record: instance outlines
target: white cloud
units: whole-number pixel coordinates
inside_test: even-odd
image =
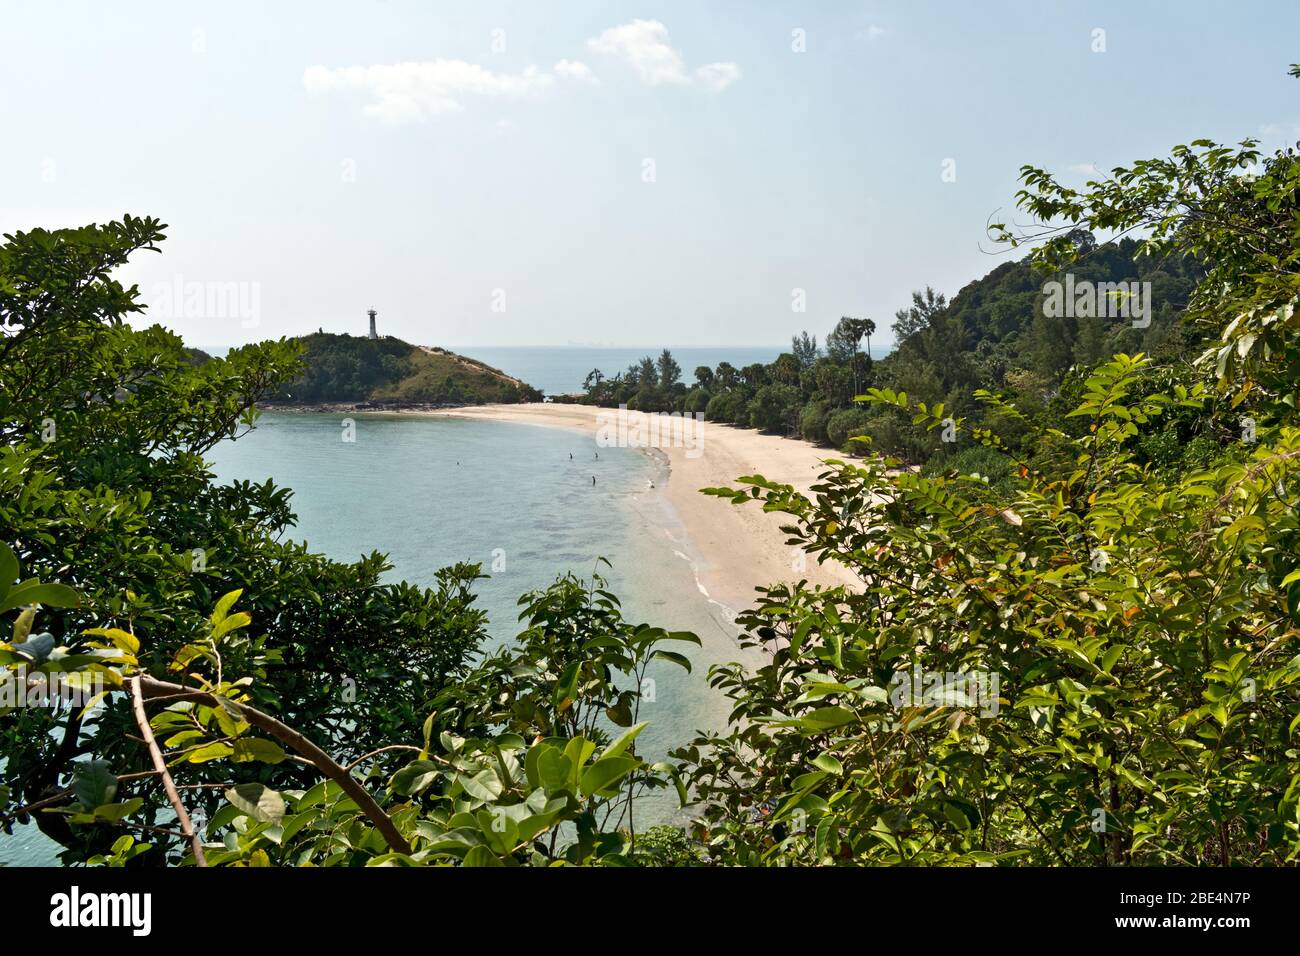
[[[875,40],[886,33],[885,29],[877,25],[872,24],[863,32],[868,40]]]
[[[628,63],[647,85],[675,84],[679,85],[689,83],[689,78],[682,55],[668,42],[668,29],[659,21],[638,19],[624,25],[610,28],[588,42],[588,47],[594,52],[620,59]]]
[[[740,78],[741,74],[739,67],[735,63],[727,62],[708,64],[698,68],[695,73],[700,82],[710,89],[716,92],[721,91]]]
[[[362,110],[365,114],[390,124],[421,122],[437,114],[459,111],[466,96],[523,97],[545,89],[553,83],[554,77],[530,67],[520,74],[495,73],[478,65],[458,60],[436,60],[340,68],[308,67],[303,73],[303,84],[308,93],[360,92],[371,97]]]
[[[1067,168],[1072,172],[1081,175],[1098,175],[1101,171],[1095,164],[1089,163],[1083,163],[1081,164],[1072,164]]]
[[[557,76],[583,82],[598,83],[599,81],[589,67],[580,61],[560,60],[554,66],[554,71]]]
[[[595,53],[623,61],[635,71],[643,83],[649,86],[670,85],[686,86],[693,81],[683,56],[670,42],[667,27],[659,21],[638,19],[622,25],[610,28],[588,41],[588,48]],[[717,91],[723,89],[740,77],[739,67],[733,63],[713,63],[695,70],[695,77],[708,88]]]

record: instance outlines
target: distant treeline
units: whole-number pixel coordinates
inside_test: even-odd
[[[298,339],[303,347],[304,374],[281,389],[275,399],[297,403],[356,402],[451,404],[514,403],[541,400],[541,392],[479,361],[441,349],[426,350],[390,336],[374,339],[321,332]]]
[[[944,446],[941,434],[917,425],[894,407],[857,405],[853,398],[869,389],[892,390],[978,422],[987,411],[974,395],[980,388],[1011,398],[1034,418],[1063,417],[1073,395],[1071,374],[1117,352],[1148,352],[1158,357],[1188,352],[1193,334],[1178,321],[1201,270],[1188,258],[1151,259],[1139,254],[1139,243],[1131,238],[1100,245],[1085,234],[1086,256],[1071,269],[1070,288],[1121,282],[1150,283],[1149,325],[1105,315],[1053,315],[1060,309],[1044,309],[1046,284],[1067,278],[1035,272],[1026,261],[1007,262],[960,290],[951,301],[929,288],[913,294],[911,304],[896,312],[892,326],[896,347],[886,358],[872,361],[869,341],[878,328],[872,319],[842,317],[821,343],[806,331],[793,338],[790,350],[769,364],[699,366],[686,384],[678,364],[667,349],[656,359],[648,356],[611,378],[594,369],[587,378],[580,402],[650,411],[702,412],[707,420],[746,426],[832,446],[847,452],[864,450],[856,436],[869,436],[875,449],[914,463],[947,462],[959,452]],[[959,453],[985,474],[1009,469],[1009,460],[978,445]],[[1178,452],[1174,442],[1165,454]]]

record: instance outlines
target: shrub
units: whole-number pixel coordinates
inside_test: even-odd
[[[800,398],[798,390],[791,386],[782,384],[769,384],[761,387],[747,406],[749,425],[764,430],[784,433],[791,424],[798,406]]]
[[[824,401],[813,401],[804,407],[800,415],[800,433],[805,440],[818,443],[827,442],[827,433],[826,428],[830,413],[830,405]]]
[[[692,390],[687,396],[684,403],[684,412],[693,413],[705,412],[707,416],[707,409],[712,397],[708,390],[701,388],[697,388]]]
[[[1015,468],[1014,462],[1006,455],[994,449],[981,445],[970,445],[932,458],[922,466],[921,474],[930,477],[954,473],[961,475],[977,474],[988,479],[991,487],[1001,490],[1008,490],[1011,486],[1010,480]]]
[[[850,452],[861,451],[861,446],[850,448],[850,439],[855,436],[869,434],[873,416],[865,409],[855,407],[836,411],[829,416],[825,426],[827,441],[840,450]]]
[[[711,421],[730,423],[737,423],[743,421],[746,408],[742,393],[733,389],[716,395],[710,400],[706,408],[706,418]]]

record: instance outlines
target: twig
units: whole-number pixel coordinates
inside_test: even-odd
[[[194,830],[191,819],[181,799],[152,732],[144,706],[144,698],[141,686],[141,678],[137,675],[130,681],[133,714],[149,751],[155,768],[160,776],[169,801],[181,826],[182,833],[190,842],[197,866],[206,868],[207,864],[201,840]]]
[[[400,750],[422,753],[422,749],[411,745],[394,744],[376,749],[359,757],[344,768],[346,771],[350,771],[366,760],[379,754],[386,752]]]
[[[366,788],[360,785],[347,771],[325,752],[302,734],[275,718],[249,705],[146,676],[137,678],[145,696],[149,698],[166,696],[175,699],[187,700],[211,707],[224,707],[235,710],[249,722],[275,737],[303,756],[326,777],[336,782],[374,824],[393,850],[408,855],[412,853],[410,845]]]

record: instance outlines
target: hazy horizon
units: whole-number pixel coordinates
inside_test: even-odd
[[[1081,188],[1090,175],[1203,136],[1231,142],[1247,131],[1271,148],[1300,136],[1300,112],[1287,71],[1300,8],[1270,1],[1234,16],[1207,2],[1141,5],[1101,2],[1046,6],[1021,0],[996,6],[846,2],[805,9],[772,3],[426,4],[413,2],[249,4],[139,3],[127,19],[109,6],[77,2],[3,7],[0,18],[0,73],[9,89],[41,88],[7,104],[14,135],[0,154],[0,231],[77,225],[132,215],[155,215],[171,226],[161,256],[140,255],[122,275],[152,308],[140,322],[160,321],[193,343],[238,343],[326,329],[364,334],[366,308],[378,309],[382,332],[435,345],[625,347],[637,341],[699,347],[786,341],[803,328],[823,338],[841,314],[873,318],[885,346],[893,313],[926,284],[950,296],[1003,261],[984,236],[989,220],[1011,215],[1021,165],[1041,165]],[[192,285],[204,302],[186,304]]]

